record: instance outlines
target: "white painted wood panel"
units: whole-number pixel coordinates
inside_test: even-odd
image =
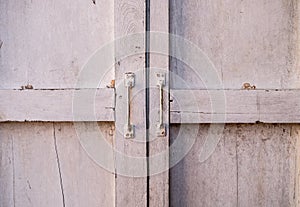
[[[94,207],[99,206],[114,206],[115,190],[115,177],[114,172],[110,172],[105,169],[94,160],[84,146],[80,144],[79,133],[75,130],[76,126],[71,123],[54,123],[55,137],[57,149],[57,154],[60,164],[60,168],[65,202],[65,206],[75,207],[88,206]],[[105,139],[112,145],[113,139],[113,135],[110,135],[110,131],[112,127],[113,123],[100,122],[98,130],[103,134]],[[84,129],[87,133],[91,134],[95,130],[92,123],[87,122],[83,123],[85,127],[80,129],[80,130]],[[100,152],[102,146],[95,146]]]
[[[26,207],[33,206],[63,206],[63,199],[57,160],[57,156],[55,146],[55,141],[53,135],[53,123],[5,123],[0,125],[1,129],[1,153],[3,161],[8,160],[9,165],[5,165],[5,162],[1,162],[1,174],[4,175],[1,179],[1,190],[4,194],[1,200],[1,206],[5,207],[6,206]],[[10,144],[6,145],[5,146],[5,142]]]
[[[114,121],[114,89],[83,89],[81,90],[0,90],[0,97],[1,101],[0,106],[0,122],[7,121]]]
[[[102,1],[98,0],[92,1],[80,1],[68,0],[64,1],[30,0],[11,0],[7,1],[1,1],[0,8],[0,22],[1,26],[0,37],[1,44],[0,51],[0,89],[17,89],[30,83],[35,89],[50,89],[75,88],[76,83],[82,67],[93,53],[99,48],[113,40],[114,36],[114,1]],[[108,85],[110,80],[113,79],[113,73],[109,75],[108,82],[103,84]]]
[[[114,206],[114,183],[115,177],[113,172],[109,172],[97,165],[80,144],[78,136],[72,123],[4,123],[0,124],[0,138],[1,146],[0,150],[1,158],[1,177],[0,181],[1,187],[1,195],[0,206],[58,206],[81,206],[85,205],[92,206]],[[101,122],[98,127],[112,145],[112,135],[109,134],[112,127],[112,123]],[[91,123],[86,122],[86,130],[92,130]]]
[[[299,129],[299,125],[275,124],[261,124],[257,125],[236,125],[231,128],[235,132],[237,145],[238,187],[238,202],[240,206],[272,206],[276,207],[287,206],[296,206],[296,201],[299,195],[296,190],[297,180],[296,171],[297,173],[296,164],[299,154],[297,154],[296,145],[299,139],[299,135],[294,132]]]
[[[237,174],[236,139],[232,137],[231,127],[226,127],[223,134],[220,134],[221,138],[213,153],[208,159],[203,162],[200,161],[200,155],[203,149],[204,143],[208,135],[210,125],[187,125],[182,128],[182,125],[171,125],[170,132],[171,130],[171,143],[178,139],[195,139],[192,147],[181,161],[170,170],[170,205],[175,207],[202,206],[237,206]],[[171,160],[175,158],[178,151],[172,151],[170,153]],[[178,135],[180,130],[184,130],[184,137],[178,137]],[[198,133],[194,134],[195,128]],[[178,147],[178,150],[182,149]]]
[[[22,1],[10,0],[0,2],[0,23],[1,27],[0,36],[0,122],[10,122],[0,124],[1,159],[0,172],[1,176],[0,183],[1,189],[0,206],[81,206],[85,205],[94,206],[114,206],[114,175],[103,170],[90,160],[79,144],[72,123],[44,123],[51,121],[59,122],[68,121],[74,121],[73,100],[74,93],[81,96],[76,96],[83,104],[76,109],[78,113],[74,120],[81,121],[114,121],[115,94],[113,89],[101,89],[111,84],[114,77],[113,67],[105,76],[98,85],[99,90],[85,88],[78,90],[77,82],[82,68],[90,56],[97,50],[114,39],[114,1],[105,2],[96,0],[86,1],[36,1],[26,0]],[[99,125],[107,136],[110,124],[105,123]],[[12,123],[15,121],[19,122],[30,121],[43,121],[43,123]],[[29,85],[34,90],[10,90],[23,88]],[[86,107],[96,113],[85,113]],[[89,100],[91,93],[95,97]],[[54,124],[62,128],[54,128]],[[113,58],[113,53],[107,55]]]
[[[149,40],[150,45],[149,64],[149,110],[149,117],[150,121],[149,126],[149,160],[149,171],[150,175],[149,180],[149,206],[154,207],[160,207],[169,206],[169,57],[165,54],[159,54],[151,51],[161,48],[161,53],[169,50],[169,41],[167,37],[169,30],[169,1],[154,0],[150,0],[150,20],[149,24],[150,29]],[[159,88],[157,84],[157,73],[165,74],[165,82],[163,88],[163,118],[163,123],[166,129],[165,136],[159,137],[157,135],[157,126],[159,123],[159,119],[160,101],[161,101]],[[160,39],[156,37],[161,37],[156,33],[162,33],[165,35]]]
[[[172,0],[171,3],[171,32],[184,38],[190,41],[204,52],[213,63],[225,89],[240,89],[244,83],[248,82],[254,85],[259,89],[294,89],[300,87],[299,50],[299,1],[295,0],[288,1],[284,0],[263,1],[259,0],[247,1],[225,1],[221,0],[211,1],[197,1],[193,0],[179,1]],[[172,64],[171,71],[185,81],[192,88],[202,89],[206,87],[201,80],[203,75],[195,73],[200,68],[190,68],[178,60],[173,59]],[[176,83],[172,83],[172,88],[183,89],[184,87]],[[186,50],[186,55],[191,56],[195,55]],[[184,51],[183,48],[177,51]]]
[[[176,131],[181,126],[189,126],[194,130],[199,127],[201,131],[191,152],[177,165],[171,169],[170,180],[170,200],[171,206],[294,206],[299,199],[299,162],[299,156],[296,151],[299,135],[291,130],[300,126],[287,124],[226,124],[223,136],[217,147],[215,152],[206,162],[199,164],[197,157],[199,152],[199,142],[205,134],[204,128],[209,126],[198,123],[253,123],[257,122],[274,123],[299,123],[299,85],[300,76],[299,63],[299,1],[294,0],[290,1],[281,0],[269,1],[256,0],[252,1],[196,1],[192,0],[182,1],[172,0],[170,4],[170,32],[190,41],[207,55],[214,65],[222,85],[218,86],[206,86],[201,78],[205,80],[206,74],[197,74],[198,68],[193,68],[172,57],[170,69],[177,78],[171,81],[170,123],[183,123],[171,127],[171,140],[176,139]],[[198,58],[195,54],[171,42],[171,48],[183,54],[182,56]],[[255,86],[255,90],[242,90],[245,83]],[[224,89],[226,103],[218,93]],[[188,131],[182,139],[188,139],[192,136]],[[224,161],[230,169],[224,170],[223,165]],[[177,152],[173,152],[169,158],[175,157]],[[226,161],[232,156],[231,165]],[[211,161],[215,159],[221,161],[215,163]],[[216,104],[212,109],[212,102]],[[218,170],[223,171],[217,175]],[[221,145],[222,151],[218,150]]]
[[[300,90],[223,90],[171,90],[171,101],[170,105],[171,123],[253,123],[257,122],[272,123],[300,123]]]
[[[203,124],[200,125],[187,125],[190,127],[198,127],[199,131],[194,144],[186,157],[174,167],[170,170],[171,201],[171,206],[295,206],[299,193],[297,189],[299,172],[296,162],[299,162],[299,153],[296,147],[296,142],[299,142],[299,125],[291,124],[226,124],[221,139],[213,153],[207,160],[201,163],[199,157],[203,143],[208,134],[208,128],[213,125]],[[171,136],[172,140],[177,139],[178,131],[182,125],[171,125]],[[186,132],[190,139],[193,134]],[[175,152],[171,152],[171,157]]]
[[[0,181],[0,206],[3,207],[10,206],[14,206],[14,164],[13,143],[13,138],[11,135],[11,130],[12,130],[14,126],[12,125],[4,124],[6,125],[1,124],[0,127]]]
[[[115,123],[116,127],[115,146],[116,189],[116,206],[147,206],[147,172],[146,149],[146,144],[145,93],[145,13],[145,0],[114,0],[115,10],[115,39],[122,38],[115,45],[115,58],[116,64],[115,69],[116,91],[116,116]],[[125,139],[124,134],[127,117],[126,109],[127,107],[127,88],[124,87],[124,79],[126,71],[135,73],[135,86],[130,91],[130,124],[135,125],[135,137],[132,139]],[[137,33],[141,33],[138,35],[133,35]]]

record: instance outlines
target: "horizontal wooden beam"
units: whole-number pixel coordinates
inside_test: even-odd
[[[300,123],[300,90],[171,90],[170,117],[170,122],[173,123],[253,123],[257,122],[270,123]]]
[[[300,123],[300,90],[198,90],[171,90],[171,94],[170,113],[171,123],[253,123],[257,122],[272,123]],[[72,90],[0,90],[0,122],[13,121],[52,121],[56,122],[81,121],[114,121],[114,89],[107,88],[94,90],[90,89]]]
[[[114,89],[110,88],[105,88],[103,89],[91,89],[69,90],[0,90],[0,122],[12,121],[16,121],[20,122],[25,121],[51,121],[55,122],[82,121],[114,121]]]

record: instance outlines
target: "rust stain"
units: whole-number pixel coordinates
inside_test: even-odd
[[[33,86],[29,84],[28,83],[25,87],[25,89],[33,89]]]
[[[105,86],[108,88],[114,88],[115,86],[115,80],[111,80],[110,85]]]
[[[21,86],[21,90],[30,89],[28,90],[33,89],[33,86],[31,84],[27,84],[26,86]]]
[[[249,84],[251,83],[244,83],[242,88],[245,90],[255,90],[256,88],[256,86],[254,85]]]

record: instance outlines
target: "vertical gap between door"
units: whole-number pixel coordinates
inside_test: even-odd
[[[145,90],[146,114],[146,152],[147,172],[147,207],[149,207],[150,195],[150,185],[149,166],[149,157],[150,151],[149,153],[150,148],[149,143],[149,108],[150,108],[149,104],[150,104],[149,86],[150,60],[150,0],[145,0],[146,6],[146,12],[145,31],[146,29],[145,38],[145,81],[146,87],[145,85],[146,91]]]
[[[171,99],[170,95],[171,85],[171,59],[172,57],[170,56],[172,48],[171,47],[171,40],[170,36],[171,32],[171,20],[172,16],[171,11],[171,0],[168,0],[168,21],[169,19],[168,25],[169,43],[169,48],[168,65],[168,81],[169,79],[168,86],[169,91],[168,94],[168,100],[172,100]],[[169,206],[172,206],[170,205],[171,203],[171,175],[170,170],[171,172],[170,165],[169,164],[168,173],[168,185],[169,183],[168,194]],[[171,119],[170,112],[170,101],[168,103],[168,109],[169,109],[168,113],[169,121],[168,125],[169,129],[169,144],[168,148],[170,149],[171,137],[170,133],[171,129],[170,124],[170,117]],[[169,150],[169,159],[168,163],[170,163],[171,154]]]

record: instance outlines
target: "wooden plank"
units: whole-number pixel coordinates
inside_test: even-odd
[[[265,1],[258,0],[248,1],[235,1],[225,2],[221,0],[211,1],[197,1],[193,0],[179,1],[173,0],[171,3],[171,22],[170,27],[171,33],[178,35],[192,42],[196,48],[201,49],[214,65],[216,70],[225,89],[238,89],[242,88],[243,84],[248,82],[260,89],[299,89],[300,72],[299,69],[299,41],[297,37],[299,33],[299,1],[294,0],[290,1],[283,0]],[[179,60],[173,59],[172,64],[171,71],[188,84],[190,88],[199,89],[207,89],[204,83],[201,79],[205,75],[197,73],[200,68],[193,68],[188,62],[184,63]],[[177,81],[173,83],[172,89],[181,89],[186,88]],[[188,57],[192,57],[194,54],[181,48],[177,51],[185,52]],[[216,86],[208,89],[220,89]]]
[[[207,91],[203,90],[171,90],[171,101],[170,105],[171,109],[171,122],[174,123],[221,123],[236,122],[240,123],[245,122],[254,122],[260,119],[257,113],[257,91],[231,91],[211,90]]]
[[[257,122],[272,123],[300,123],[300,90],[294,90],[225,90],[171,90],[171,104],[170,102],[171,123],[253,123]]]
[[[79,129],[76,124],[68,123],[55,123],[54,125],[57,150],[57,154],[60,164],[61,176],[64,190],[65,206],[72,206],[76,207],[83,206],[114,206],[114,178],[115,180],[114,172],[110,172],[106,169],[92,157],[90,153],[85,146],[80,143],[80,136],[83,134],[88,134],[91,142],[94,139],[102,139],[95,135],[94,130],[99,130],[110,145],[112,142],[113,136],[109,134],[112,127],[112,123],[100,122],[98,128],[94,128],[97,123],[86,122],[88,123],[79,123],[83,126]],[[101,153],[101,146],[97,145],[94,145],[95,149]],[[110,157],[106,153],[105,157]],[[80,131],[84,129],[84,132]],[[113,159],[111,164],[113,165]]]
[[[28,84],[32,85],[36,89],[50,89],[75,88],[79,76],[82,68],[89,58],[96,50],[114,39],[114,5],[113,1],[108,1],[104,3],[98,0],[92,1],[75,1],[71,0],[59,1],[27,1],[12,0],[8,1],[2,1],[0,6],[1,32],[1,36],[0,77],[0,89],[17,89]],[[113,73],[109,73],[101,82],[102,87],[108,85],[113,78]]]
[[[293,132],[293,128],[298,129],[300,127],[296,125],[270,124],[257,124],[255,125],[236,125],[234,131],[237,138],[238,181],[238,204],[244,206],[295,206],[295,205],[299,195],[296,195],[295,187],[299,184],[296,183],[296,163],[299,158],[296,152],[296,143],[300,135]]]
[[[80,90],[0,90],[0,97],[1,101],[0,106],[0,122],[9,121],[83,121],[114,121],[114,89],[85,89]]]
[[[210,125],[204,124],[200,125],[171,125],[170,133],[171,142],[173,142],[177,139],[193,139],[192,147],[184,158],[170,170],[170,206],[237,206],[237,176],[236,139],[232,135],[232,127],[225,127],[224,132],[220,134],[220,140],[212,154],[207,159],[201,161],[200,156],[204,149],[203,148],[205,142],[208,137]],[[177,150],[172,150],[170,153],[171,160],[178,155],[178,150],[182,150],[183,146],[178,146]],[[185,145],[188,141],[184,141]]]
[[[0,205],[1,207],[10,206],[14,206],[14,164],[13,143],[13,139],[12,132],[14,125],[2,124],[0,124],[0,187]]]
[[[169,29],[169,1],[154,0],[150,0],[150,18],[149,22],[150,26],[150,32],[149,36],[150,40],[149,69],[149,83],[150,87],[149,100],[149,116],[150,122],[148,139],[149,139],[149,196],[149,206],[154,207],[160,207],[169,206],[169,55],[169,41],[168,37]],[[157,137],[157,125],[159,122],[159,108],[161,99],[158,85],[157,84],[157,73],[165,74],[165,83],[163,87],[163,123],[166,129],[165,136],[161,137]],[[157,52],[157,48],[161,49],[160,53]]]
[[[260,92],[259,97],[259,107],[260,121],[270,123],[300,123],[300,90],[284,90],[282,91],[270,91]]]
[[[147,206],[147,172],[146,147],[145,96],[145,31],[145,1],[141,0],[130,1],[126,0],[114,0],[115,10],[115,40],[115,56],[116,64],[115,68],[116,90],[116,116],[115,123],[116,127],[115,146],[116,190],[116,197],[115,206]],[[135,125],[135,137],[132,139],[124,139],[124,130],[127,118],[126,112],[127,104],[127,90],[124,85],[125,72],[131,72],[135,73],[135,85],[130,91],[131,100],[130,101],[130,120],[131,124]]]
[[[292,128],[292,134],[291,136],[295,137],[296,140],[295,147],[296,154],[295,159],[295,182],[295,203],[297,207],[300,206],[300,126],[298,125],[293,125]]]
[[[1,177],[3,186],[1,184],[1,191],[4,192],[4,200],[0,200],[6,204],[13,204],[11,206],[25,206],[63,206],[63,190],[60,183],[59,173],[56,153],[53,134],[53,125],[50,123],[1,123],[1,140],[10,140],[10,148],[0,150],[11,150],[7,157],[2,157],[2,160],[9,159],[13,168],[11,169],[10,165],[6,166],[1,165],[1,173],[5,175],[6,174],[11,173],[12,178],[7,176]],[[13,194],[13,202],[11,198],[7,199],[7,191],[12,191],[9,195]]]

